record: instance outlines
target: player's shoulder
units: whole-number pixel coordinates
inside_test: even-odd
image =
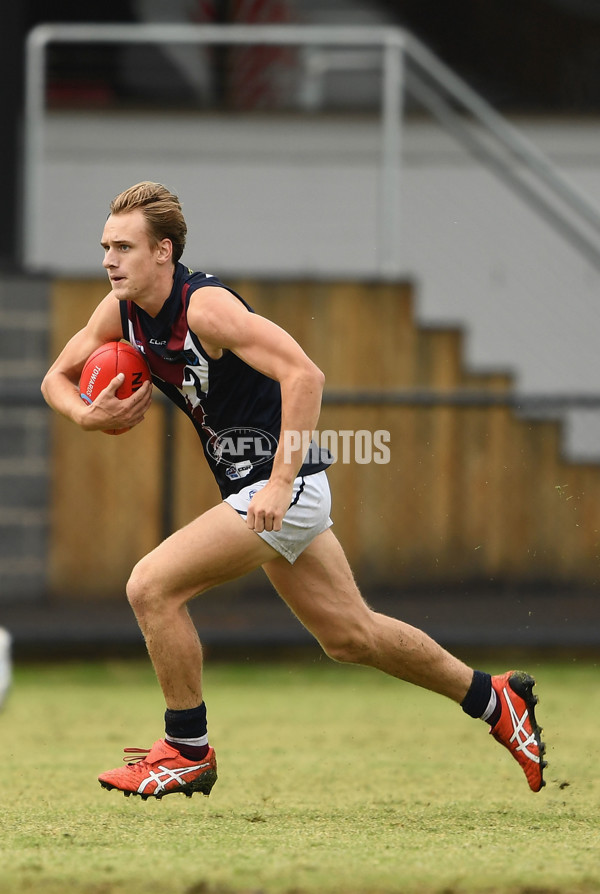
[[[208,272],[194,271],[190,268],[184,267],[183,273],[188,322],[194,327],[204,328],[203,323],[211,328],[227,308],[236,315],[240,310],[253,311],[250,306],[237,291],[225,283],[216,275]]]
[[[223,282],[215,275],[211,273],[201,271],[197,271],[183,265],[182,276],[183,284],[187,285],[189,290],[194,290],[211,286],[227,288]]]
[[[102,330],[103,340],[108,340],[103,336],[108,332],[108,339],[119,337],[116,333],[121,331],[121,317],[120,304],[113,292],[109,292],[100,302],[94,310],[87,324],[90,329]]]
[[[220,282],[215,276],[207,279],[204,284],[193,291],[189,296],[187,307],[187,322],[190,329],[202,342],[205,347],[224,348],[229,343],[232,329],[238,329],[245,326],[245,319],[249,308],[239,296]]]
[[[222,281],[218,276],[211,273],[189,270],[189,274],[185,278],[188,308],[191,304],[198,306],[210,306],[232,298],[237,299],[236,303],[240,302],[245,305],[246,303],[236,291]]]

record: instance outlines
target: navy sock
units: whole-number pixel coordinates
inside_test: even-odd
[[[199,706],[191,709],[181,710],[166,709],[165,714],[165,726],[166,740],[181,753],[184,758],[191,760],[199,760],[205,757],[209,749],[207,730],[206,706],[203,701]]]
[[[470,687],[461,705],[463,711],[472,717],[484,719],[493,726],[499,718],[501,707],[499,702],[495,697],[491,682],[491,675],[475,669]]]

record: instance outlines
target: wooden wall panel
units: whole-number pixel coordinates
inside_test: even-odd
[[[162,410],[154,406],[142,424],[118,437],[98,432],[84,432],[63,418],[57,417],[53,429],[53,466],[51,508],[50,580],[52,592],[65,596],[93,598],[122,594],[130,571],[136,561],[157,544],[160,538],[162,489],[160,472],[162,457]]]
[[[156,400],[144,422],[134,429],[119,436],[112,436],[99,432],[84,432],[69,421],[57,415],[53,417],[50,525],[50,585],[53,592],[62,596],[81,598],[108,598],[122,593],[130,571],[136,561],[159,542],[161,532],[163,431],[164,410]],[[52,300],[52,361],[69,338],[85,324],[95,307],[107,292],[106,282],[59,281],[54,286]]]
[[[183,413],[178,411],[173,415],[175,447],[173,505],[173,521],[175,530],[187,524],[203,512],[220,501],[220,493],[215,481],[206,464],[200,440],[191,422]]]
[[[395,587],[412,582],[457,582],[471,580],[596,582],[600,563],[600,466],[567,464],[561,455],[561,430],[558,422],[525,420],[503,406],[340,405],[325,403],[318,430],[389,431],[389,464],[355,462],[355,441],[345,462],[342,441],[338,442],[338,461],[330,471],[335,529],[363,585]],[[119,438],[82,432],[61,418],[54,422],[51,575],[54,592],[77,597],[121,595],[131,565],[163,536],[165,517],[163,465],[166,443],[174,458],[170,515],[175,528],[185,524],[220,498],[191,423],[179,411],[174,412],[172,436],[168,441],[166,405],[157,399],[144,424]],[[413,388],[452,392],[456,389],[505,393],[513,387],[512,376],[504,370],[475,372],[464,367],[462,331],[416,325],[410,287],[385,283],[237,282],[233,285],[256,310],[290,331],[325,373],[329,392],[407,389]],[[86,320],[107,289],[103,282],[67,281],[54,286],[53,354]]]

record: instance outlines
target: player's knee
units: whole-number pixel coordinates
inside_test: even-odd
[[[159,607],[162,600],[162,595],[155,576],[146,561],[142,559],[134,568],[126,585],[126,592],[128,600],[136,616],[140,618]]]
[[[203,592],[206,587],[199,585],[195,588],[182,589],[174,582],[166,578],[160,567],[156,566],[153,560],[152,553],[138,561],[132,572],[126,586],[126,592],[128,600],[137,618],[141,622],[146,617],[170,613],[173,609],[177,609],[195,596]]]
[[[321,644],[325,652],[332,660],[342,663],[370,664],[370,658],[373,648],[372,638],[368,624],[362,623],[348,624],[344,629],[331,632],[321,638]]]

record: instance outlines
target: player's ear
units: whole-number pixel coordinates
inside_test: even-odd
[[[172,258],[173,252],[173,248],[171,240],[167,238],[160,240],[157,244],[157,261],[162,264],[169,262]]]

